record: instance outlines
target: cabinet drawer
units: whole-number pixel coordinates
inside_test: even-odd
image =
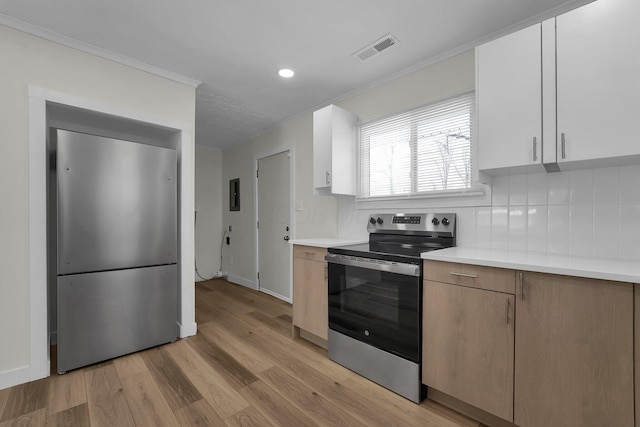
[[[327,252],[326,248],[322,248],[309,246],[298,245],[294,245],[293,252],[293,256],[296,258],[301,258],[316,261],[325,261],[325,256]]]
[[[515,289],[516,277],[515,270],[456,263],[438,261],[424,260],[424,280],[428,280],[472,287],[494,291],[515,294]]]

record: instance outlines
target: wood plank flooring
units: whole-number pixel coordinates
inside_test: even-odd
[[[59,375],[52,373],[51,377],[0,391],[0,427],[17,426],[338,426],[399,426],[480,427],[480,424],[429,400],[417,405],[359,376],[328,359],[325,350],[304,340],[291,338],[291,305],[259,292],[218,279],[196,284],[196,317],[199,332],[196,336]]]

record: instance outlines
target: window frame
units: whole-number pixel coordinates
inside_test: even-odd
[[[432,101],[426,104],[398,113],[360,123],[357,126],[357,142],[356,146],[357,154],[357,190],[356,199],[357,203],[381,201],[407,200],[463,196],[477,196],[485,194],[486,187],[478,181],[477,154],[477,143],[474,132],[477,120],[477,98],[474,90],[462,92],[452,96]],[[464,188],[423,191],[417,191],[419,185],[418,180],[418,128],[424,117],[420,114],[430,108],[457,99],[469,98],[470,110],[470,145],[469,149],[470,163],[470,178],[469,186]],[[406,115],[406,123],[409,128],[410,166],[410,193],[384,195],[378,196],[363,195],[362,188],[370,187],[371,177],[371,161],[363,162],[362,156],[369,151],[369,143],[365,152],[361,134],[363,127],[378,123],[387,122]],[[369,170],[364,178],[362,169],[364,162]]]

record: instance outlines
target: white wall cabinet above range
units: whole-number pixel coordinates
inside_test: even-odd
[[[479,154],[479,170],[493,174],[541,169],[544,164],[548,170],[565,170],[589,167],[608,166],[640,162],[640,123],[637,119],[640,108],[640,58],[628,46],[640,37],[640,29],[634,22],[640,14],[640,3],[636,0],[598,0],[545,22],[477,47],[477,71]]]
[[[314,188],[325,193],[349,195],[356,195],[356,115],[332,104],[313,113],[313,176]]]
[[[511,167],[525,167],[531,165],[542,166],[542,133],[541,24],[537,24],[481,46],[476,50],[476,88],[478,104],[479,166],[480,170],[490,170]]]
[[[640,38],[638,19],[640,15],[640,3],[636,0],[599,0],[557,18],[557,99],[558,119],[557,124],[558,162],[584,161],[624,156],[640,156],[640,56],[637,50],[637,43]]]

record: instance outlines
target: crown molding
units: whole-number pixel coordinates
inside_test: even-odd
[[[200,85],[200,81],[166,70],[126,56],[115,53],[88,43],[83,42],[41,27],[25,22],[13,17],[0,13],[0,24],[28,34],[36,36],[46,40],[72,48],[136,69],[168,79],[194,88]]]

